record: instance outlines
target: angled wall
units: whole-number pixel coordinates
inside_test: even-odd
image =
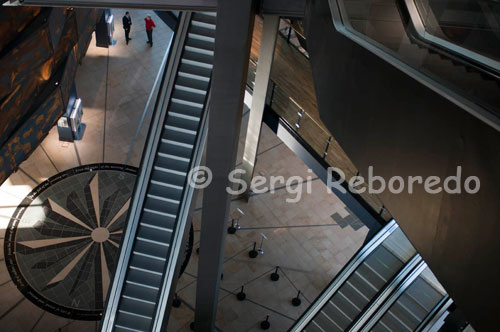
[[[375,174],[388,179],[392,176],[437,176],[442,179],[456,173],[457,166],[462,166],[462,185],[465,178],[472,175],[480,177],[481,187],[478,194],[427,194],[422,185],[416,185],[414,193],[392,194],[386,190],[379,196],[411,241],[428,263],[435,274],[478,332],[498,330],[497,314],[500,310],[497,299],[500,294],[500,266],[498,258],[500,251],[500,174],[497,169],[500,164],[500,133],[428,88],[339,33],[334,28],[327,0],[309,0],[306,12],[306,34],[321,119],[365,178],[368,166],[374,166]]]

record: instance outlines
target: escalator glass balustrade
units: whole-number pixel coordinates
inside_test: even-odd
[[[448,4],[451,9],[455,5],[449,1],[440,2],[423,0],[329,0],[336,29],[363,46],[384,57],[387,61],[410,74],[426,85],[465,108],[474,109],[482,119],[495,124],[498,129],[500,113],[500,62],[497,56],[500,52],[500,13],[496,5],[485,4],[469,7],[476,8],[475,12],[445,9]],[[474,15],[478,17],[475,26],[466,15]],[[478,49],[478,45],[489,46],[488,51]],[[447,25],[451,18],[455,18],[453,28]],[[479,28],[485,24],[490,24],[486,30]],[[470,38],[469,33],[475,37]]]

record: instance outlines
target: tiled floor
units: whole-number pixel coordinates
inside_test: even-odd
[[[337,197],[327,193],[324,184],[308,171],[306,166],[264,125],[260,146],[256,173],[268,177],[274,175],[311,177],[312,194],[305,194],[298,203],[287,203],[285,199],[296,197],[281,188],[274,193],[254,194],[247,203],[235,199],[230,207],[233,211],[239,207],[246,215],[240,219],[241,228],[236,234],[227,236],[225,257],[218,310],[217,327],[223,331],[258,331],[259,323],[270,315],[271,331],[285,331],[331,280],[363,242],[368,230],[349,216],[349,212]],[[55,174],[80,165],[105,162],[122,163],[138,166],[150,119],[150,112],[145,113],[143,125],[138,128],[159,67],[171,36],[170,30],[156,17],[155,45],[152,49],[147,45],[142,19],[147,14],[143,11],[131,11],[133,23],[130,45],[125,44],[120,22],[116,23],[116,44],[108,49],[97,48],[92,44],[77,75],[77,89],[84,103],[84,122],[88,125],[83,140],[73,143],[59,143],[55,127],[40,146],[0,188],[0,242],[3,243],[5,229],[18,204],[35,186]],[[94,331],[99,325],[95,322],[76,321],[56,316],[39,308],[23,297],[11,280],[4,263],[0,263],[0,320],[5,331]],[[198,255],[194,252],[186,271],[179,281],[177,292],[183,303],[180,308],[173,308],[167,331],[188,331],[194,315]],[[199,194],[194,219],[195,241],[199,240],[202,195]],[[256,240],[258,247],[263,233],[267,238],[263,245],[264,254],[254,259],[249,258],[248,253]],[[247,111],[243,119],[238,162],[240,162],[248,115]],[[239,302],[234,295],[244,284],[247,300]],[[300,289],[302,305],[294,308],[290,302]],[[280,281],[272,282],[269,275],[279,266]],[[124,11],[115,11],[115,17],[120,19]],[[137,131],[137,140],[132,148],[132,140]],[[3,250],[0,257],[3,261]]]

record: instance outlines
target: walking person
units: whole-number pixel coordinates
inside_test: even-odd
[[[152,36],[153,30],[156,26],[150,15],[147,15],[145,19],[146,31],[148,39],[148,40],[147,44],[148,42],[152,48],[153,45],[153,38]]]
[[[127,11],[123,17],[122,20],[123,26],[125,33],[126,44],[128,45],[128,44],[131,39],[129,36],[131,28],[132,22],[130,15],[131,14]]]

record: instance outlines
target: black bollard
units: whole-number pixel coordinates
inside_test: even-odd
[[[236,296],[239,301],[244,301],[246,298],[246,294],[244,292],[244,286],[242,286],[240,291]]]
[[[275,272],[272,273],[270,277],[272,281],[278,281],[280,277],[280,275],[278,273],[279,266],[276,266],[276,268]]]
[[[260,325],[262,330],[267,330],[269,329],[271,324],[270,325],[269,319],[269,315],[267,315],[266,320],[261,322],[261,324]]]
[[[175,293],[174,298],[172,304],[173,307],[178,308],[181,306],[181,301],[178,296],[177,293]]]
[[[196,253],[199,255],[200,248],[199,246],[196,250]]]
[[[232,219],[232,221],[231,225],[227,230],[228,234],[235,234],[237,230],[237,228],[236,228],[234,223],[234,219]]]
[[[249,257],[252,258],[252,259],[257,257],[259,253],[258,252],[256,249],[256,242],[254,242],[253,248],[249,253]]]
[[[194,331],[194,324],[195,326],[194,322],[194,321],[190,323],[190,330]]]
[[[297,296],[296,297],[292,299],[292,305],[296,307],[300,306],[301,304],[301,299],[299,297],[301,293],[299,289]]]

